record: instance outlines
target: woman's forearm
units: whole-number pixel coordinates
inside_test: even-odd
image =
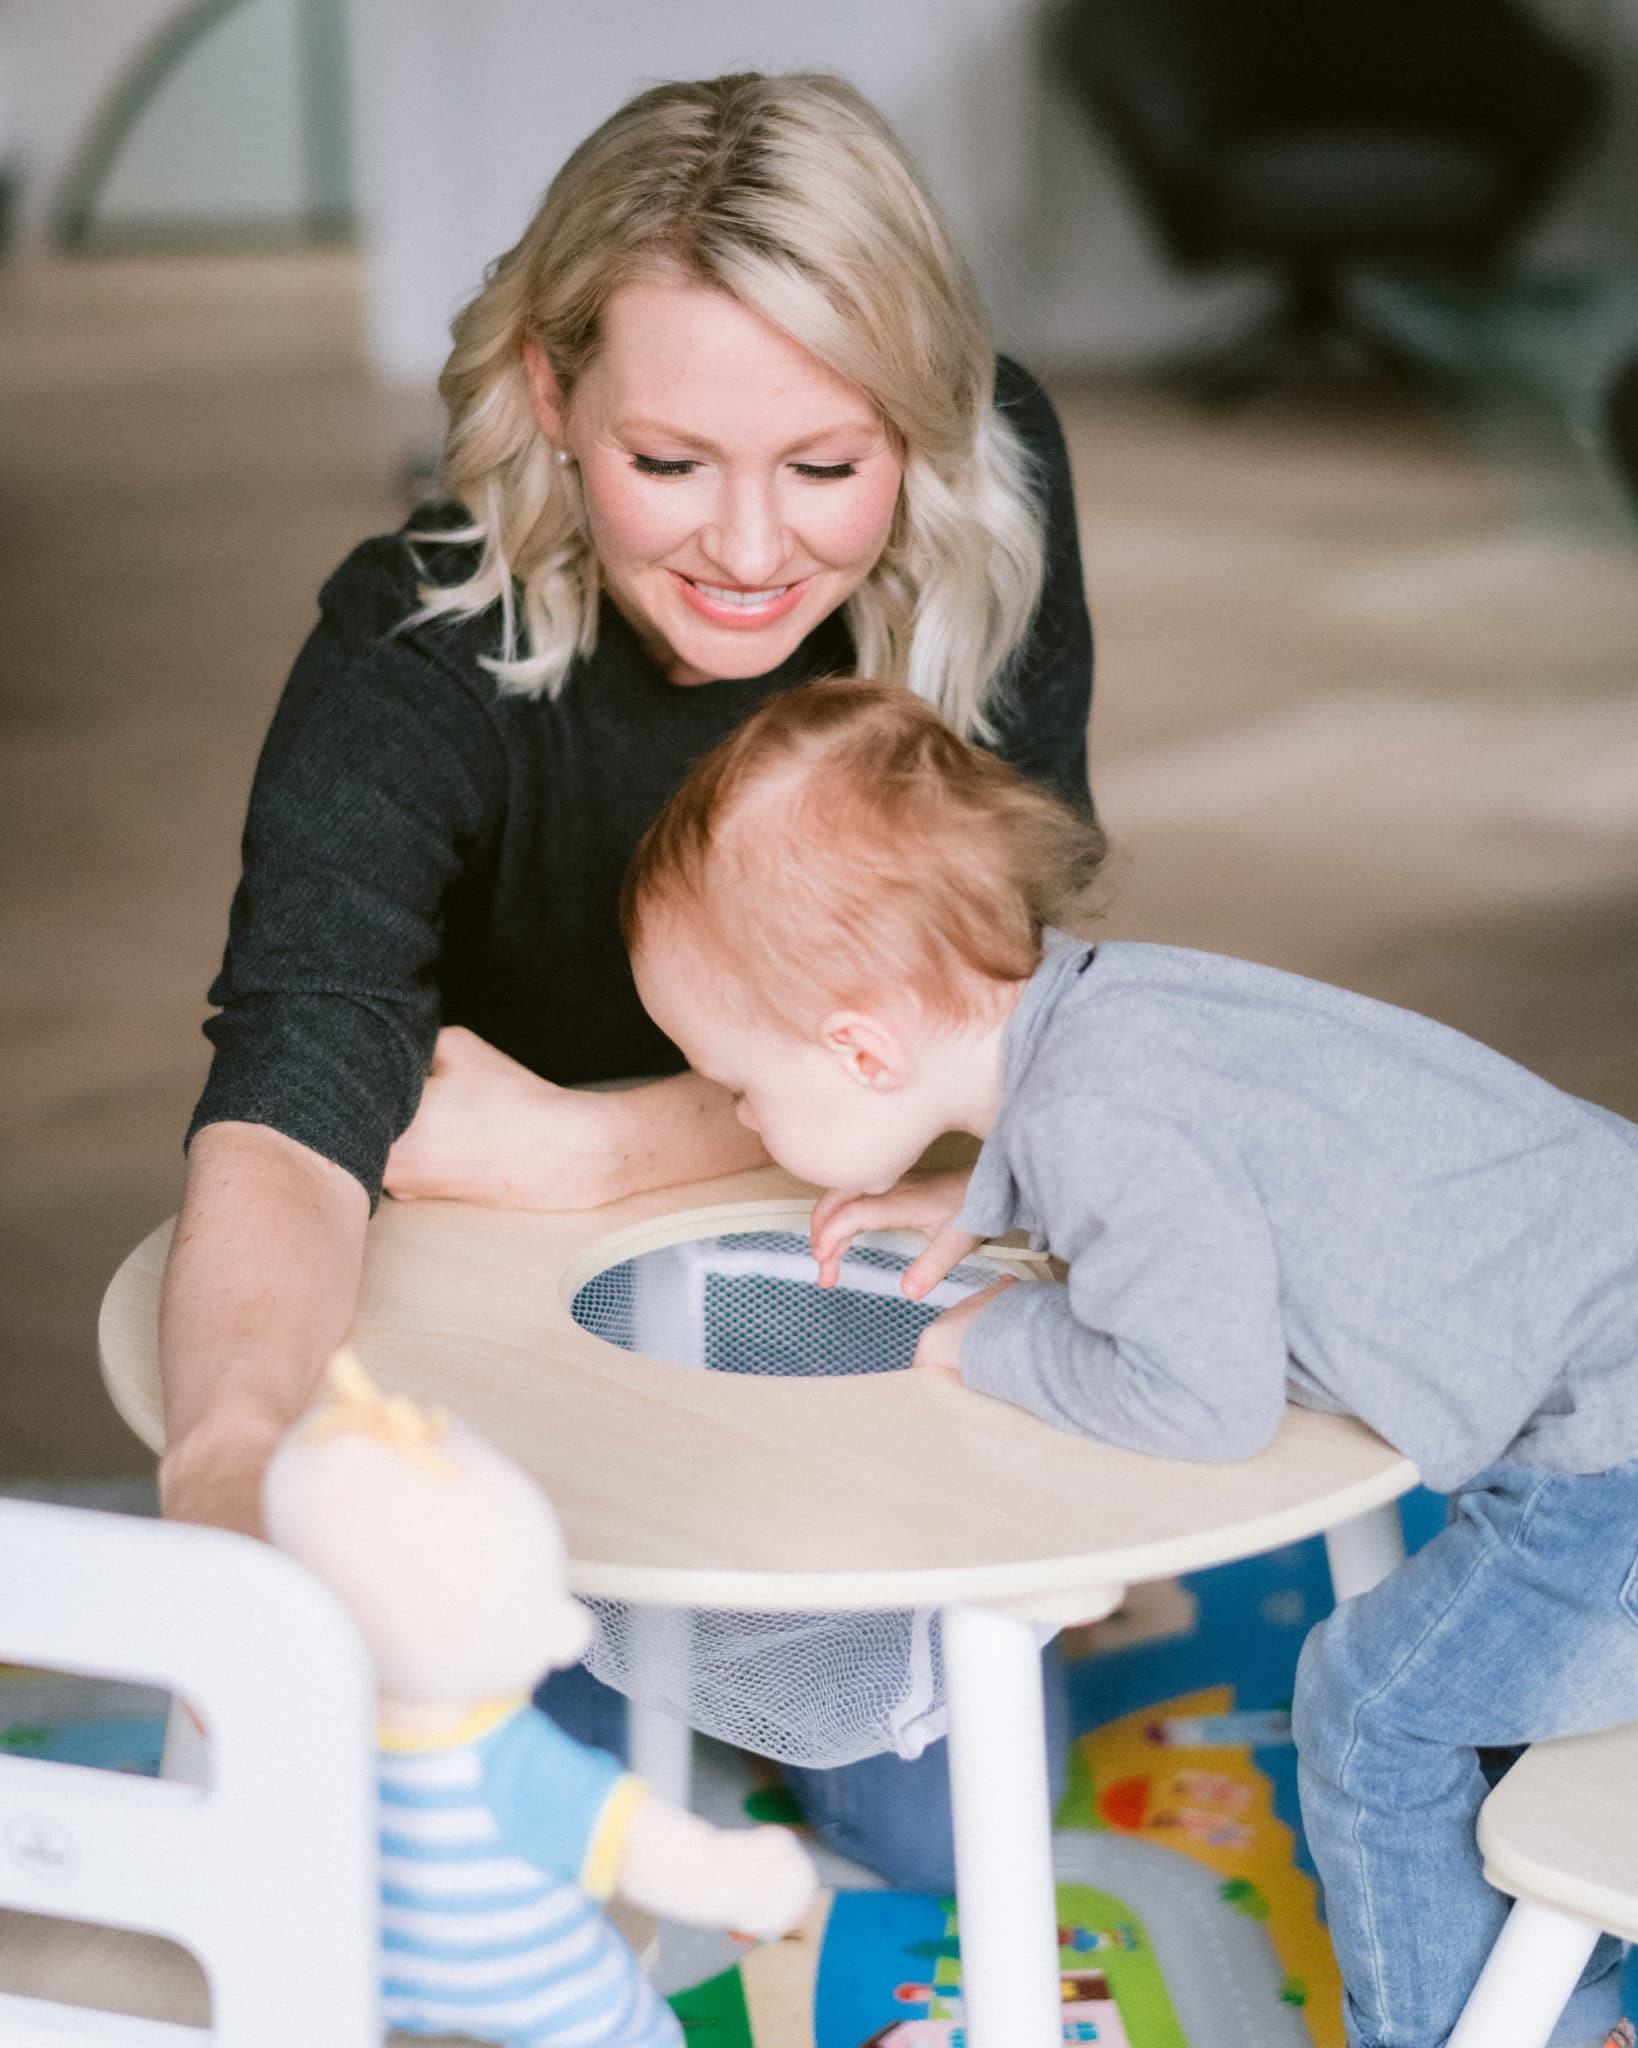
[[[187,1188],[163,1282],[159,1338],[167,1443],[160,1470],[161,1499],[168,1515],[255,1531],[260,1526],[257,1498],[262,1468],[280,1433],[305,1405],[325,1359],[346,1334],[356,1302],[369,1204],[357,1180],[321,1156],[266,1126],[226,1123],[204,1128],[191,1147]]]
[[[769,1163],[759,1136],[738,1123],[733,1099],[724,1089],[689,1072],[600,1098],[608,1112],[612,1145],[610,1167],[619,1196],[731,1174]]]
[[[415,1118],[388,1155],[386,1187],[398,1199],[445,1199],[532,1210],[584,1211],[647,1190],[725,1174],[766,1163],[761,1142],[738,1123],[730,1095],[691,1073],[609,1090],[562,1087],[546,1081],[465,1028],[446,1026],[441,1035]]]

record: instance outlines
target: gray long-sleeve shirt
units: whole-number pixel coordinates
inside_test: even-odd
[[[1285,1402],[1358,1415],[1445,1491],[1501,1458],[1572,1472],[1598,1471],[1638,1455],[1638,1127],[1562,1091],[1439,1023],[1329,986],[1228,958],[1151,945],[1053,943],[1010,1020],[1003,1041],[1004,1103],[975,1168],[960,1222],[985,1237],[1022,1226],[1069,1266],[1067,1284],[1009,1288],[969,1326],[960,1352],[963,1381],[1079,1433],[1147,1452],[1207,1460],[1249,1456],[1273,1436]]]

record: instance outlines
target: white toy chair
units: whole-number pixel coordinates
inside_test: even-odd
[[[1544,2048],[1601,1932],[1638,1942],[1638,1722],[1591,1734],[1534,1744],[1492,1791],[1480,1811],[1477,1833],[1488,1881],[1516,1900],[1447,2048]]]
[[[187,1948],[203,1967],[212,2009],[206,2029],[0,1992],[0,2039],[10,2048],[330,2048],[379,2048],[373,1685],[361,1639],[337,1603],[311,1578],[266,1546],[222,1532],[85,1510],[0,1499],[0,1659],[157,1686],[190,1703],[207,1730],[208,1782],[201,1786],[0,1755],[0,1908],[160,1936]]]

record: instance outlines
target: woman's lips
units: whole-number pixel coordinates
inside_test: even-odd
[[[799,603],[806,589],[807,578],[758,590],[744,590],[691,577],[672,571],[681,595],[690,608],[711,622],[737,630],[756,629],[783,618]]]

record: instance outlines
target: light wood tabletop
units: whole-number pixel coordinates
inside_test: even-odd
[[[354,1338],[367,1366],[388,1388],[452,1408],[511,1454],[545,1486],[564,1524],[573,1589],[584,1594],[707,1608],[839,1610],[966,1601],[1062,1620],[1127,1585],[1249,1555],[1325,1530],[1394,1499],[1416,1482],[1414,1467],[1356,1421],[1291,1409],[1274,1444],[1253,1459],[1219,1465],[1176,1462],[1118,1451],[1053,1429],[1021,1411],[930,1374],[898,1372],[797,1380],[705,1371],[627,1352],[579,1327],[568,1305],[586,1279],[647,1249],[731,1230],[804,1229],[813,1192],[772,1168],[650,1194],[593,1213],[534,1215],[455,1204],[384,1202],[371,1225]],[[106,1291],[99,1331],[104,1375],[119,1412],[154,1450],[164,1440],[156,1361],[156,1299],[171,1226],[163,1225],[134,1250]]]

